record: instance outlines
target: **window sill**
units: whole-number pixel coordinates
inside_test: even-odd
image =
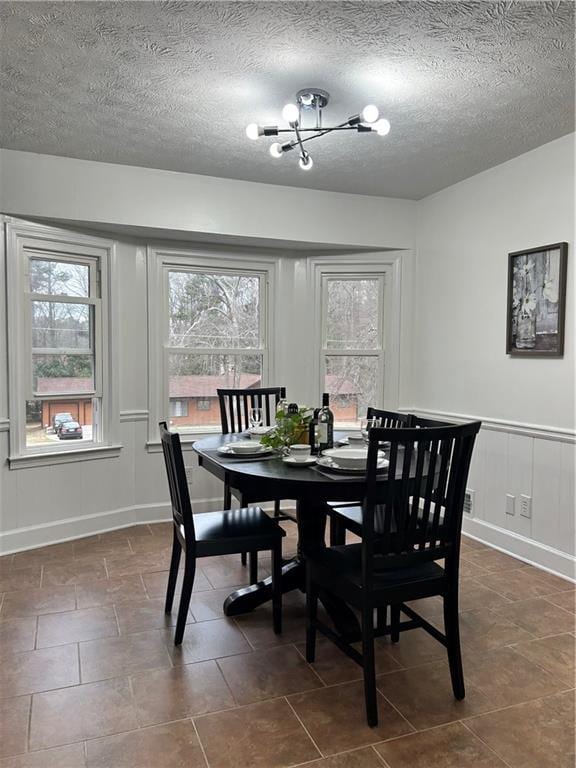
[[[10,469],[22,469],[92,460],[118,457],[123,447],[122,445],[107,445],[66,451],[29,454],[8,457]]]

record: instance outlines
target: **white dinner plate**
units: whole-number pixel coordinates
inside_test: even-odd
[[[272,452],[272,448],[255,443],[254,446],[254,450],[249,452],[237,452],[232,450],[232,444],[229,444],[219,447],[216,452],[222,455],[233,456],[240,458],[247,458],[270,454]]]
[[[314,465],[317,461],[317,456],[310,456],[303,460],[296,460],[294,457],[288,456],[282,458],[283,462],[292,466],[300,466],[304,467]]]
[[[366,475],[366,467],[351,469],[338,466],[335,461],[327,457],[322,456],[317,460],[317,464],[322,467],[336,473],[345,474]],[[378,462],[377,469],[382,470],[389,466],[389,462],[387,459],[382,459]]]

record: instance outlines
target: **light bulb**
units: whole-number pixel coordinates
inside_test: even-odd
[[[257,140],[261,134],[260,133],[260,129],[257,123],[251,123],[246,128],[246,135],[249,139],[253,140]]]
[[[299,110],[297,106],[293,102],[285,105],[282,111],[282,116],[285,121],[291,124],[298,122],[299,116]]]
[[[270,155],[274,158],[281,158],[284,153],[282,149],[282,145],[276,141],[275,143],[271,144],[269,150]]]
[[[366,106],[362,111],[362,118],[363,122],[372,123],[378,120],[379,112],[378,107],[372,104]]]
[[[299,160],[299,165],[302,170],[308,171],[312,169],[313,165],[313,161],[310,155],[307,153],[301,156]]]
[[[378,136],[386,136],[390,132],[391,126],[389,120],[382,118],[372,125],[372,130],[377,132]]]

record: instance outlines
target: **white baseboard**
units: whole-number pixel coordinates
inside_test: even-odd
[[[571,581],[576,581],[576,558],[568,554],[533,540],[478,519],[466,518],[463,523],[463,532],[475,539],[542,569]]]
[[[167,521],[171,519],[170,504],[144,504],[92,515],[69,518],[48,523],[0,532],[0,555],[4,555],[84,537],[139,524]],[[194,512],[206,512],[221,508],[221,498],[217,499],[200,499],[194,501]]]

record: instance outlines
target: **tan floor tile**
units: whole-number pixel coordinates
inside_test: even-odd
[[[508,604],[504,607],[495,610],[494,612],[518,625],[535,636],[539,637],[573,631],[575,624],[574,615],[557,606],[553,605],[549,600],[541,598],[535,598]]]
[[[378,688],[382,693],[404,716],[415,728],[419,730],[456,721],[471,716],[488,711],[494,708],[488,697],[479,689],[469,682],[464,668],[466,687],[466,698],[462,701],[456,700],[453,695],[449,670],[447,663],[442,661],[378,676]]]
[[[130,730],[138,727],[135,711],[132,701],[128,678],[110,680],[43,693],[34,696],[30,729],[30,746],[32,750],[53,747]]]
[[[170,564],[170,555],[166,558],[163,553],[136,553],[138,554],[118,555],[106,558],[106,565],[109,577],[112,578],[123,576],[156,571],[164,571],[168,569]]]
[[[522,600],[547,595],[560,591],[557,584],[560,580],[546,573],[520,568],[520,569],[489,574],[482,578],[482,584],[486,587],[492,589],[514,601]]]
[[[174,630],[164,630],[166,644],[174,664],[186,664],[248,652],[252,649],[244,637],[231,620],[227,619],[194,623],[187,626],[181,646],[174,646]]]
[[[322,683],[295,648],[290,645],[257,650],[252,653],[220,659],[218,664],[238,704],[243,705],[266,699],[278,697],[322,687]]]
[[[249,584],[249,569],[241,564],[240,555],[235,555],[219,558],[207,558],[202,561],[202,570],[214,589],[220,589],[226,587],[234,587]],[[265,567],[259,567],[258,575],[260,579],[264,578],[270,575],[269,569]]]
[[[363,675],[362,668],[339,649],[336,645],[326,638],[318,637],[316,645],[316,661],[311,665],[314,670],[327,685],[332,685],[362,679]],[[375,647],[376,669],[378,674],[389,672],[401,667],[388,652],[387,645],[376,643]],[[305,643],[299,643],[296,647],[305,659]],[[361,652],[361,644],[354,644],[356,649]]]
[[[149,523],[148,526],[152,535],[168,537],[172,538],[173,532],[173,523],[171,519],[170,521],[155,523]]]
[[[235,701],[215,661],[207,661],[194,664],[182,665],[169,669],[153,670],[132,676],[132,685],[136,710],[140,724],[144,726],[173,721],[193,716],[235,707]]]
[[[78,585],[77,590],[78,608],[86,608],[100,606],[128,600],[129,601],[146,598],[146,593],[141,578],[136,575],[87,583]]]
[[[442,629],[443,627],[443,600],[439,596],[407,602],[406,605],[414,610],[423,618]]]
[[[383,764],[372,747],[368,747],[343,753],[311,762],[305,768],[383,768]]]
[[[407,668],[446,658],[446,651],[444,647],[424,630],[419,628],[401,633],[399,643],[391,643],[389,638],[377,639],[377,644],[383,646],[401,668]]]
[[[0,575],[4,575],[8,573],[12,570],[12,566],[14,555],[10,554],[11,555],[0,555]]]
[[[167,588],[169,570],[163,571],[142,573],[142,579],[149,597],[165,597]],[[195,577],[193,588],[193,592],[200,591],[211,590],[212,586],[200,568],[197,567]],[[177,581],[174,602],[176,608],[178,606],[181,592],[182,582],[182,571],[180,571]]]
[[[26,617],[24,618],[7,619],[0,622],[0,657],[13,653],[18,652],[33,650],[35,646],[36,626],[37,621],[36,617]]]
[[[555,605],[573,613],[576,613],[576,594],[572,591],[557,593],[546,597],[547,601]]]
[[[85,641],[108,637],[118,636],[118,629],[113,606],[98,607],[56,614],[49,614],[38,617],[37,647],[41,648]]]
[[[330,687],[291,696],[288,699],[311,736],[324,755],[329,755],[371,744],[410,732],[412,729],[408,722],[386,701],[382,695],[378,693],[378,725],[372,728],[367,725],[365,712],[363,683],[358,681]]]
[[[508,598],[490,588],[484,586],[486,579],[482,578],[480,582],[470,578],[464,578],[460,580],[459,599],[459,611],[479,610],[494,608],[510,604]],[[488,578],[489,574],[485,577]]]
[[[193,593],[190,606],[190,610],[197,622],[224,618],[223,606],[224,602],[231,592],[231,588],[227,587],[219,590],[214,589]]]
[[[31,752],[2,760],[0,760],[0,768],[86,768],[83,743],[80,743],[54,749]]]
[[[119,637],[102,639],[84,642],[79,645],[80,655],[80,669],[83,683],[93,682],[149,669],[164,668],[171,666],[171,660],[165,644],[162,631],[155,630]]]
[[[51,564],[44,566],[42,578],[42,586],[46,587],[64,585],[72,585],[106,579],[108,576],[104,563],[104,559],[88,561],[70,561],[63,565]]]
[[[321,756],[285,699],[278,699],[197,718],[195,722],[211,768],[283,768],[312,760]]]
[[[465,679],[485,694],[491,702],[494,709],[520,703],[560,691],[566,687],[564,683],[518,653],[510,648],[500,648],[484,653],[465,653]]]
[[[569,692],[512,707],[468,720],[465,724],[503,758],[511,768],[574,768],[574,692]]]
[[[0,612],[0,619],[30,616],[74,610],[76,606],[76,595],[74,586],[62,586],[27,590],[25,591],[6,592],[4,598]]]
[[[133,538],[129,539],[131,551],[137,554],[162,554],[167,564],[169,563],[171,554],[171,540],[165,539],[159,536],[151,536],[145,537]]]
[[[161,768],[205,768],[205,760],[192,722],[187,720],[93,740],[87,742],[87,768]]]
[[[100,540],[105,541],[112,541],[128,539],[130,540],[150,537],[152,532],[147,524],[138,524],[110,531],[100,534]]]
[[[0,574],[0,592],[4,592],[33,589],[41,587],[42,565],[33,565],[9,571],[4,574]]]
[[[486,611],[468,611],[460,614],[460,637],[463,644],[476,651],[484,651],[522,641],[533,639],[533,635],[503,616],[505,612],[497,613],[486,609]]]
[[[177,606],[173,609],[171,614],[166,614],[164,609],[165,603],[164,598],[147,598],[147,599],[130,602],[123,602],[115,605],[115,609],[121,634],[123,635],[155,629],[162,629],[174,626],[177,620]],[[189,613],[187,623],[194,623],[194,617]]]
[[[490,572],[480,565],[475,562],[465,559],[464,553],[459,564],[459,573],[461,578],[468,578],[466,577],[476,578],[481,580],[482,576]],[[475,552],[472,554],[491,554],[488,550],[480,552]]]
[[[567,633],[541,639],[522,642],[513,646],[514,649],[528,659],[536,663],[541,667],[560,679],[568,687],[574,687],[576,667],[575,663],[576,647],[576,640],[574,635]]]
[[[462,559],[472,563],[488,571],[504,571],[521,567],[524,563],[520,560],[497,550],[491,549],[477,551],[468,551],[462,553]]]
[[[485,544],[464,534],[463,534],[461,538],[461,544],[462,550],[480,550],[489,549],[488,545]]]
[[[0,660],[0,697],[5,698],[70,686],[79,684],[77,645],[73,644],[63,646],[7,655]]]
[[[422,732],[408,735],[374,746],[375,750],[382,756],[390,768],[451,768],[506,768],[506,764],[461,723],[454,723]]]
[[[256,648],[289,643],[299,643],[305,641],[305,596],[297,590],[283,596],[282,627],[282,635],[276,635],[273,630],[272,613],[272,606],[268,603],[260,606],[255,610],[247,614],[236,616],[234,620],[252,645]]]
[[[12,567],[16,569],[36,565],[45,565],[49,563],[60,563],[66,560],[73,558],[74,546],[74,542],[65,542],[61,543],[33,549],[17,553],[13,556]]]
[[[31,699],[30,695],[16,698],[8,699],[0,699],[0,757],[19,754],[26,751],[27,747],[28,728]]]
[[[74,558],[104,558],[115,555],[130,554],[132,551],[127,539],[120,539],[112,541],[102,540],[96,536],[74,541]]]

